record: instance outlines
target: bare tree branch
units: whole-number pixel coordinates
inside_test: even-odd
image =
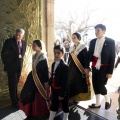
[[[61,32],[64,36],[66,33],[66,37],[70,40],[71,40],[71,34],[74,32],[80,32],[78,33],[85,32],[85,33],[89,30],[91,30],[91,27],[93,29],[95,25],[95,24],[90,25],[89,22],[91,18],[92,13],[97,11],[98,9],[89,10],[87,9],[82,12],[84,13],[81,13],[77,14],[76,11],[73,16],[71,12],[69,12],[69,14],[68,21],[66,21],[64,20],[63,22],[62,18],[60,18],[56,21],[55,22],[55,29],[57,32],[57,34],[61,35]]]

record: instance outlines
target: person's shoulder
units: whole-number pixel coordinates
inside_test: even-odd
[[[56,62],[52,62],[51,67],[53,70],[53,67],[55,63]]]
[[[62,66],[62,67],[67,69],[68,67],[66,63],[65,64],[64,60],[61,60],[60,63]]]
[[[46,58],[44,59],[40,59],[38,63],[40,67],[41,66],[43,66],[46,65],[44,66],[49,65],[47,63],[47,59]]]
[[[89,45],[90,46],[94,44],[96,42],[97,38],[93,38],[95,39],[90,40]]]
[[[98,39],[96,38],[95,38],[90,41],[91,43],[96,41]]]
[[[55,64],[55,60],[54,62],[53,60],[52,65]]]
[[[13,38],[8,38],[4,41],[9,42],[10,42],[14,40],[15,40],[14,36]]]
[[[38,57],[37,58],[39,61],[39,63],[42,63],[47,61],[47,58],[45,54],[41,52],[42,53],[38,53]],[[34,53],[32,57],[34,60],[35,55]]]
[[[4,44],[9,45],[12,43],[13,43],[14,39],[15,38],[6,38],[4,42]]]
[[[47,58],[45,54],[46,53],[41,52],[43,53],[40,53],[40,59],[42,60],[46,60]]]
[[[116,41],[111,38],[105,37],[108,42],[110,42],[114,43]]]

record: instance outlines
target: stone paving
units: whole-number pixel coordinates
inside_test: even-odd
[[[108,82],[106,86],[108,90],[108,92],[110,96],[113,100],[112,106],[107,112],[104,108],[104,99],[105,98],[101,97],[102,107],[99,109],[93,110],[95,109],[90,109],[91,111],[100,115],[103,117],[104,117],[109,120],[117,120],[117,115],[116,110],[118,107],[118,98],[119,94],[120,93],[116,92],[118,88],[120,85],[120,72],[119,74],[120,70],[120,63],[117,68],[114,70],[112,78],[108,80]],[[79,105],[84,107],[84,108],[88,109],[88,104],[92,104],[90,103],[95,102],[95,96],[92,100],[88,101],[85,102],[85,101],[79,103]],[[2,101],[4,101],[4,104],[2,104],[2,106],[5,104],[7,103],[8,104],[10,102],[9,99],[7,100],[7,99]],[[23,83],[19,83],[19,94],[20,92],[20,91],[23,85]],[[8,94],[7,95],[6,93],[5,98],[10,98],[8,96],[10,95]],[[0,99],[1,100],[1,97]],[[0,102],[1,104],[1,101]]]

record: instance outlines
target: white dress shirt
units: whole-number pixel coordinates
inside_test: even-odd
[[[103,37],[101,38],[96,40],[95,48],[94,52],[94,56],[98,58],[97,62],[95,67],[97,67],[95,68],[99,70],[101,65],[101,52],[105,41],[105,37]]]
[[[61,61],[55,61],[54,69],[54,73],[55,71],[58,66],[60,62]]]

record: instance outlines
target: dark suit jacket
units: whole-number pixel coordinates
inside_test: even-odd
[[[61,60],[60,63],[56,69],[54,74],[55,74],[54,80],[55,84],[55,86],[57,86],[61,87],[59,96],[64,97],[66,92],[67,92],[68,88],[68,66],[63,62],[65,61]],[[52,64],[52,74],[54,70],[55,62]]]
[[[19,51],[16,39],[13,37],[14,38],[7,39],[4,44],[1,52],[1,56],[4,66],[4,70],[7,71],[17,71],[20,66],[21,68],[22,70],[23,59],[26,49],[26,45],[25,41],[22,41],[22,57],[20,60],[19,55]]]
[[[101,64],[109,64],[108,68],[107,73],[112,74],[113,72],[114,65],[115,59],[115,44],[114,40],[113,40],[110,38],[105,37],[105,41],[102,49],[101,56]],[[86,68],[88,68],[90,64],[91,61],[92,63],[94,51],[97,38],[96,38],[92,40],[91,40],[89,48],[87,61]]]

